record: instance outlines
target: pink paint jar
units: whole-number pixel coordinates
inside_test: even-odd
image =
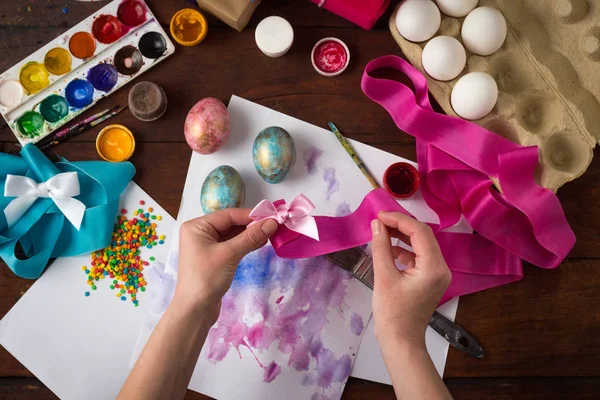
[[[339,39],[332,37],[328,37],[317,42],[313,48],[311,54],[311,61],[314,68],[319,74],[327,77],[331,77],[339,75],[345,71],[350,61],[350,53],[348,48],[344,42]]]

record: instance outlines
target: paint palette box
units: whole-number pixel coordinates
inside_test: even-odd
[[[143,0],[115,0],[11,68],[0,75],[0,112],[21,144],[36,143],[93,105],[100,99],[112,93],[174,52],[174,45]]]

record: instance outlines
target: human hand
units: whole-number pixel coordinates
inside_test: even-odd
[[[238,266],[243,257],[249,253],[265,245],[270,236],[277,230],[277,223],[270,219],[257,223],[248,228],[245,226],[251,222],[249,209],[225,209],[182,223],[180,230],[178,269],[178,280],[174,300],[177,299],[177,304],[183,303],[205,312],[211,312],[216,322],[220,309],[221,299],[230,286]]]
[[[376,335],[379,341],[400,340],[424,346],[425,330],[433,313],[443,294],[450,284],[451,274],[445,262],[438,244],[429,226],[403,214],[380,212],[377,220],[373,220],[371,224],[373,237],[372,246],[374,265],[374,281],[373,310]],[[412,246],[414,253],[400,247],[391,245],[390,235],[399,238]],[[403,271],[397,269],[394,259],[406,265],[407,269]]]

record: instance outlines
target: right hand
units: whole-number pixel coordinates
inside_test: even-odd
[[[443,257],[439,246],[429,226],[401,213],[380,212],[377,220],[372,220],[372,248],[374,264],[374,280],[373,311],[376,335],[379,341],[394,340],[406,341],[418,345],[424,345],[425,330],[436,307],[451,281],[451,273]],[[400,247],[391,245],[390,235],[397,237],[411,245],[414,253]],[[403,272],[396,267],[394,260],[406,265],[407,269]]]

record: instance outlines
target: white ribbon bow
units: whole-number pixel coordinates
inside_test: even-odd
[[[78,231],[80,229],[86,206],[80,201],[72,197],[80,195],[80,187],[78,177],[76,172],[67,172],[56,175],[44,182],[38,184],[33,179],[23,176],[7,175],[6,180],[4,194],[5,197],[15,197],[4,210],[8,228],[13,226],[25,213],[34,203],[39,198],[51,198],[58,208]]]
[[[273,219],[279,224],[283,224],[289,229],[311,238],[315,240],[319,241],[319,234],[317,225],[314,217],[309,215],[316,207],[305,195],[301,194],[288,204],[281,204],[276,207],[270,200],[263,200],[250,212],[250,218],[254,221],[249,226],[265,219]]]

